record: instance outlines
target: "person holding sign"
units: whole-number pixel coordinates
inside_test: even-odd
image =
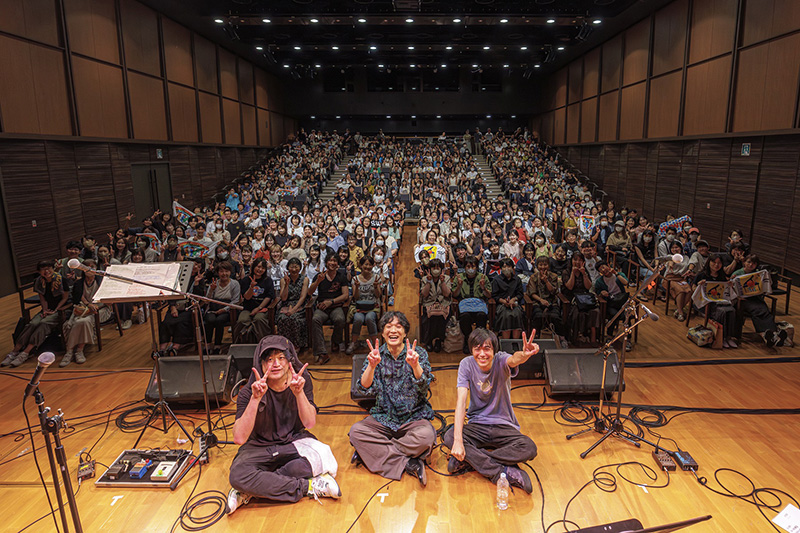
[[[536,458],[537,448],[533,440],[522,434],[511,403],[511,377],[516,374],[520,365],[539,352],[539,346],[533,342],[535,330],[528,336],[523,332],[523,349],[512,355],[499,350],[499,341],[494,333],[479,327],[471,333],[468,340],[471,356],[463,358],[459,365],[457,383],[457,403],[455,413],[455,423],[446,429],[443,439],[444,444],[452,451],[447,470],[452,474],[460,474],[473,469],[495,483],[502,473],[506,474],[510,484],[532,493],[532,483],[527,473],[516,465]],[[465,415],[469,423],[465,423]]]
[[[341,497],[341,491],[335,479],[328,472],[315,475],[312,463],[299,453],[298,441],[317,441],[309,431],[316,424],[316,410],[310,376],[306,370],[307,364],[296,370],[300,363],[290,342],[282,336],[266,336],[257,346],[254,366],[248,382],[239,392],[233,432],[235,442],[240,448],[231,465],[229,480],[232,487],[228,496],[228,514],[232,513],[255,497],[277,502],[295,503],[305,497],[327,497],[337,499]],[[337,466],[334,459],[331,468],[335,473]]]
[[[760,334],[767,346],[783,346],[787,341],[787,332],[782,329],[779,332],[774,318],[765,302],[763,294],[749,296],[742,296],[740,303],[742,313],[745,317],[749,316],[753,323],[755,330]],[[756,273],[760,261],[758,256],[754,254],[750,254],[744,260],[744,267],[733,272],[734,277],[743,276]],[[741,330],[742,324],[739,324],[739,329]]]

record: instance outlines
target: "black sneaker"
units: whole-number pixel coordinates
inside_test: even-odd
[[[448,459],[447,469],[449,473],[455,476],[461,475],[474,470],[469,463],[465,461],[461,461],[454,457],[455,456],[450,456],[449,461]]]
[[[419,481],[422,487],[425,487],[427,483],[427,476],[425,468],[425,465],[421,459],[415,458],[409,458],[409,459],[405,467],[405,472],[417,478]]]
[[[531,494],[533,489],[531,480],[527,473],[518,467],[514,466],[508,466],[503,469],[511,486],[520,488],[529,494]]]
[[[354,451],[351,458],[350,463],[355,465],[355,467],[356,467],[360,466],[365,464],[364,463],[357,451]]]
[[[767,330],[764,335],[764,339],[767,347],[771,347],[775,346],[778,341],[778,336],[775,330]]]
[[[785,345],[788,337],[788,334],[786,330],[780,329],[782,330],[779,330],[776,336],[776,346],[781,347]]]

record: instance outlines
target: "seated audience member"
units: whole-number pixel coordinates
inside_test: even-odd
[[[68,264],[71,259],[77,259],[83,263],[81,255],[82,247],[81,243],[77,241],[69,241],[66,246],[66,257],[60,259],[55,263],[54,268],[61,278],[65,291],[70,291],[72,286],[82,275],[82,270],[70,268]]]
[[[479,271],[479,260],[475,257],[471,256],[466,259],[464,272],[457,275],[453,280],[452,291],[454,298],[458,300],[459,318],[459,325],[464,338],[463,348],[464,352],[468,353],[467,339],[472,331],[473,325],[478,328],[485,328],[488,320],[488,301],[492,295],[491,291],[492,283],[487,276]]]
[[[414,271],[414,276],[418,279],[423,279],[428,273],[430,261],[430,253],[426,250],[420,250],[418,254],[419,261]]]
[[[787,341],[787,333],[785,329],[778,330],[774,317],[771,313],[762,294],[741,299],[739,303],[742,312],[745,317],[750,317],[753,323],[756,332],[760,334],[767,346],[783,346]],[[754,254],[750,254],[745,259],[743,268],[734,272],[732,276],[736,277],[755,272],[758,268],[760,261],[758,256]]]
[[[561,245],[565,250],[567,259],[571,259],[572,255],[580,253],[580,247],[577,241],[578,236],[577,233],[577,229],[573,229],[567,230],[565,242]]]
[[[255,497],[275,502],[294,503],[305,497],[327,497],[337,499],[341,497],[341,490],[331,474],[336,472],[338,465],[328,446],[321,443],[309,432],[316,424],[316,413],[311,376],[301,364],[290,342],[281,336],[267,336],[257,345],[253,371],[247,384],[241,388],[237,401],[237,409],[233,432],[235,441],[240,447],[231,465],[229,480],[232,488],[228,495],[227,512],[232,513]],[[314,467],[307,457],[311,456],[322,457],[321,466]]]
[[[699,273],[703,271],[706,264],[711,254],[709,244],[703,239],[691,244],[696,245],[695,250],[689,258],[686,272],[689,279],[694,279]],[[698,283],[695,279],[694,284]],[[684,245],[684,253],[686,249]]]
[[[691,227],[688,233],[689,238],[684,245],[684,255],[692,257],[694,253],[698,251],[697,243],[702,241],[699,229],[695,227]],[[698,271],[702,269],[702,266]]]
[[[723,335],[723,348],[737,348],[738,346],[734,338],[737,332],[736,313],[734,306],[730,303],[716,302],[706,304],[711,306],[709,316],[722,325]],[[723,270],[723,263],[720,254],[712,254],[705,263],[703,269],[695,278],[695,284],[700,285],[705,284],[710,281],[717,282],[727,282],[728,279]]]
[[[728,251],[723,257],[724,273],[730,277],[734,272],[743,268],[745,259],[747,254],[745,252],[746,248],[743,242],[738,242],[727,247]]]
[[[626,289],[628,284],[628,280],[624,274],[618,272],[603,261],[597,263],[598,276],[594,283],[594,289],[595,293],[603,297],[606,301],[606,315],[605,319],[610,319],[614,317],[626,303],[629,296]],[[607,331],[611,333],[615,331],[617,324],[625,317],[620,315],[613,322],[609,322],[606,326]],[[630,350],[630,344],[625,348]]]
[[[563,246],[558,245],[553,252],[553,256],[549,260],[550,266],[550,270],[560,276],[565,272],[569,271],[571,263],[566,257],[566,252]]]
[[[428,348],[435,352],[440,352],[445,335],[445,327],[451,301],[451,282],[449,276],[443,273],[443,263],[438,259],[430,260],[428,274],[420,281],[420,301],[422,305],[422,314],[420,318],[420,340]]]
[[[507,234],[507,239],[502,246],[504,255],[512,260],[516,263],[522,256],[522,252],[523,244],[519,240],[518,232],[512,229]]]
[[[159,339],[160,345],[159,349],[163,352],[170,348],[176,352],[183,346],[196,340],[193,319],[193,313],[190,307],[191,301],[185,300],[169,301],[169,309],[159,326]],[[202,259],[193,259],[191,279],[187,292],[193,294],[201,296],[206,296],[206,277],[203,269],[204,263]],[[116,304],[119,310],[120,304]]]
[[[670,249],[673,242],[678,241],[677,234],[677,228],[673,227],[668,227],[665,233],[665,237],[658,242],[657,249],[657,256],[661,257],[666,255],[670,255]],[[681,252],[682,255],[682,249]]]
[[[268,308],[275,297],[274,284],[266,273],[267,262],[263,258],[256,260],[253,264],[251,274],[239,281],[242,300],[241,304],[243,308],[239,313],[237,322],[233,329],[234,343],[255,343],[271,332],[268,316]]]
[[[536,271],[529,281],[526,292],[533,303],[532,314],[533,324],[537,330],[541,331],[549,326],[554,332],[560,335],[564,335],[561,305],[558,295],[561,288],[561,280],[558,274],[550,271],[550,259],[545,257],[539,257],[536,261]]]
[[[365,361],[357,387],[363,393],[376,395],[376,402],[367,418],[353,425],[349,432],[350,442],[355,450],[353,461],[364,464],[369,471],[389,479],[399,480],[405,472],[418,479],[423,488],[427,482],[424,460],[432,451],[436,435],[434,428],[430,421],[434,418],[434,412],[428,400],[429,387],[434,378],[426,350],[408,342],[407,335],[411,326],[403,312],[389,311],[380,319],[379,330],[384,341],[383,345],[370,345],[370,351]]]
[[[448,471],[455,475],[471,470],[476,471],[495,484],[504,472],[510,485],[521,488],[530,495],[533,486],[528,475],[518,464],[536,458],[537,448],[533,441],[520,432],[520,425],[515,416],[510,395],[511,377],[517,373],[517,368],[540,351],[538,345],[533,343],[535,331],[527,338],[523,332],[523,349],[512,355],[499,350],[499,341],[495,334],[480,327],[469,335],[468,345],[472,355],[460,361],[457,382],[457,401],[454,424],[448,427],[443,436],[443,443],[452,451],[448,464]],[[465,415],[468,421],[465,425]]]
[[[308,347],[308,333],[306,321],[305,307],[310,281],[309,277],[301,275],[302,264],[299,259],[293,258],[287,261],[287,275],[281,280],[280,299],[275,316],[277,334],[289,339],[298,350]],[[312,253],[320,254],[317,246],[317,250],[312,249]]]
[[[609,237],[613,234],[614,230],[609,224],[608,215],[600,215],[599,222],[592,230],[591,237],[590,236],[591,241],[595,243],[597,248],[597,254],[601,257],[605,257],[605,247]]]
[[[744,241],[744,233],[738,229],[732,230],[727,242],[725,244],[726,251],[730,254],[732,254],[732,249],[737,245],[741,245],[743,251],[746,256],[750,253],[750,245]]]
[[[207,297],[224,303],[239,304],[241,297],[240,286],[238,282],[232,279],[232,265],[226,261],[218,264],[213,280],[208,288]],[[226,327],[230,324],[230,309],[229,305],[210,304],[204,316],[206,341],[210,345],[214,341],[211,353],[219,353]]]
[[[99,288],[101,281],[93,271],[85,271],[81,280],[76,281],[71,290],[73,308],[71,316],[63,325],[63,332],[65,341],[66,351],[59,365],[61,368],[69,365],[73,360],[79,364],[83,364],[86,360],[84,351],[86,344],[92,344],[96,342],[94,314],[98,314],[101,323],[109,320],[112,314],[111,309],[104,304],[96,304],[91,301]],[[84,265],[96,270],[97,263],[93,258],[84,259]]]
[[[638,259],[639,271],[639,279],[643,281],[649,278],[655,270],[656,247],[654,233],[649,228],[640,232],[640,242],[636,243],[634,247],[636,255]],[[639,299],[648,300],[649,289],[645,289],[639,296]],[[645,218],[641,216],[640,220]]]
[[[524,291],[530,278],[535,272],[536,267],[535,264],[535,247],[531,244],[526,244],[523,248],[523,257],[515,264],[515,272],[520,278],[522,282]]]
[[[519,338],[524,325],[525,315],[523,309],[523,302],[524,294],[522,288],[522,282],[514,272],[514,262],[509,258],[500,260],[501,274],[492,280],[492,297],[496,302],[494,330],[498,332],[502,338]]]
[[[547,240],[544,233],[538,231],[534,236],[533,242],[535,246],[535,257],[551,257],[555,254],[552,246]]]
[[[339,265],[338,270],[346,276],[349,285],[356,274],[355,264],[351,261],[348,247],[344,246],[339,248],[335,255],[336,255]]]
[[[37,266],[39,275],[34,282],[33,290],[39,297],[41,309],[22,330],[16,340],[13,348],[5,357],[0,366],[7,366],[18,367],[29,358],[32,351],[42,344],[47,337],[59,326],[59,311],[67,307],[69,295],[62,282],[62,275],[54,271],[54,261],[40,261]]]
[[[377,343],[378,336],[377,327],[381,304],[381,283],[373,270],[374,260],[369,256],[362,256],[359,265],[361,271],[354,279],[352,284],[353,294],[347,320],[352,321],[351,341],[344,352],[348,355],[352,355],[359,340],[362,327],[366,323],[368,338],[374,338]]]
[[[627,266],[627,261],[633,249],[633,245],[630,237],[625,230],[625,222],[621,220],[617,220],[614,224],[614,233],[608,239],[606,249],[615,252],[617,257],[617,261],[616,268],[622,269]]]
[[[593,283],[598,278],[599,274],[597,266],[600,261],[598,257],[597,251],[595,243],[589,240],[587,240],[581,243],[580,248],[581,252],[585,259],[585,268]]]
[[[346,325],[346,318],[343,306],[349,298],[349,282],[347,276],[339,270],[339,260],[336,254],[331,254],[326,259],[326,270],[318,274],[309,288],[310,293],[318,292],[317,301],[312,320],[311,331],[313,350],[315,361],[320,364],[325,364],[330,360],[323,332],[323,325],[329,321],[333,324],[333,333],[331,341],[331,350],[335,352],[345,347],[340,346],[343,342],[343,332]]]
[[[280,281],[285,277],[288,261],[283,258],[281,247],[276,244],[270,247],[267,263],[267,273],[269,277],[273,282],[273,286],[275,293],[280,292]]]
[[[585,259],[582,254],[574,254],[571,261],[571,269],[562,273],[562,289],[564,294],[571,303],[568,318],[571,330],[568,340],[572,343],[576,342],[584,343],[596,341],[596,333],[600,323],[600,316],[596,299],[591,291],[592,285],[590,278],[584,267]]]

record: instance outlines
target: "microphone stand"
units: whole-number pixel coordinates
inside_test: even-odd
[[[591,451],[612,435],[641,448],[640,440],[658,449],[657,445],[625,429],[621,414],[622,395],[624,390],[625,348],[630,335],[640,323],[650,318],[650,314],[645,309],[643,314],[639,317],[639,309],[643,307],[636,299],[658,277],[663,268],[664,262],[642,283],[634,295],[630,296],[618,313],[609,321],[613,323],[624,312],[625,317],[621,332],[598,349],[595,355],[603,354],[603,364],[599,402],[599,407],[592,409],[595,419],[594,426],[566,436],[567,440],[589,432],[595,431],[603,435],[579,456],[583,459],[586,458]],[[617,384],[616,412],[610,419],[602,413],[607,394],[606,389],[606,373],[609,356],[613,353],[613,343],[622,338],[622,348],[619,360],[620,369]]]
[[[198,350],[205,408],[208,430],[201,438],[201,449],[195,458],[183,472],[177,476],[170,486],[173,491],[182,479],[200,458],[207,454],[207,450],[215,446],[219,443],[228,444],[235,444],[228,441],[219,441],[212,431],[210,408],[207,386],[208,381],[205,371],[205,361],[203,350],[204,344],[200,329],[201,320],[200,313],[201,302],[216,304],[239,310],[244,308],[237,304],[231,304],[169,287],[163,286],[93,269],[85,268],[85,270],[94,272],[100,275],[125,282],[148,286],[175,295],[179,295],[192,302],[192,309],[195,328],[195,338]],[[165,410],[171,416],[190,440],[194,442],[163,398],[159,365],[160,361],[156,356],[156,367],[159,395],[159,401],[157,405],[162,404],[162,409],[154,409],[147,424],[142,431],[142,435],[158,411],[160,411],[164,420],[164,434],[167,430]],[[157,352],[158,345],[155,339],[155,326],[151,322],[151,331],[154,352]],[[141,438],[140,434],[137,444]]]
[[[59,430],[68,428],[62,410],[58,408],[58,414],[54,416],[49,416],[50,408],[44,407],[45,399],[38,386],[34,393],[34,398],[37,405],[41,429],[44,438],[61,520],[64,533],[68,533],[69,529],[61,490],[58,479],[58,473],[60,469],[67,499],[70,509],[73,526],[77,533],[83,532],[76,501],[69,473],[66,454],[61,440]]]

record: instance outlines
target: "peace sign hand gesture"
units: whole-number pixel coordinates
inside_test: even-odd
[[[290,362],[289,366],[291,374],[291,378],[289,382],[289,387],[294,395],[296,396],[302,393],[304,388],[305,380],[303,376],[303,373],[307,367],[308,363],[305,364],[298,373],[295,373],[293,367]]]
[[[536,331],[534,328],[528,337],[523,330],[523,353],[526,360],[535,355],[539,352],[539,345],[533,342],[535,335]]]
[[[373,369],[380,363],[381,359],[379,348],[379,342],[376,338],[374,346],[368,338],[367,343],[370,349],[370,350],[367,356],[368,360],[368,365]]]
[[[407,338],[406,340],[406,362],[415,370],[419,365],[419,355],[416,350],[417,340],[414,341],[413,346]]]
[[[253,372],[256,378],[256,379],[251,386],[251,401],[255,401],[258,402],[262,398],[266,391],[268,387],[266,382],[267,374],[261,377],[257,369],[253,366]]]

